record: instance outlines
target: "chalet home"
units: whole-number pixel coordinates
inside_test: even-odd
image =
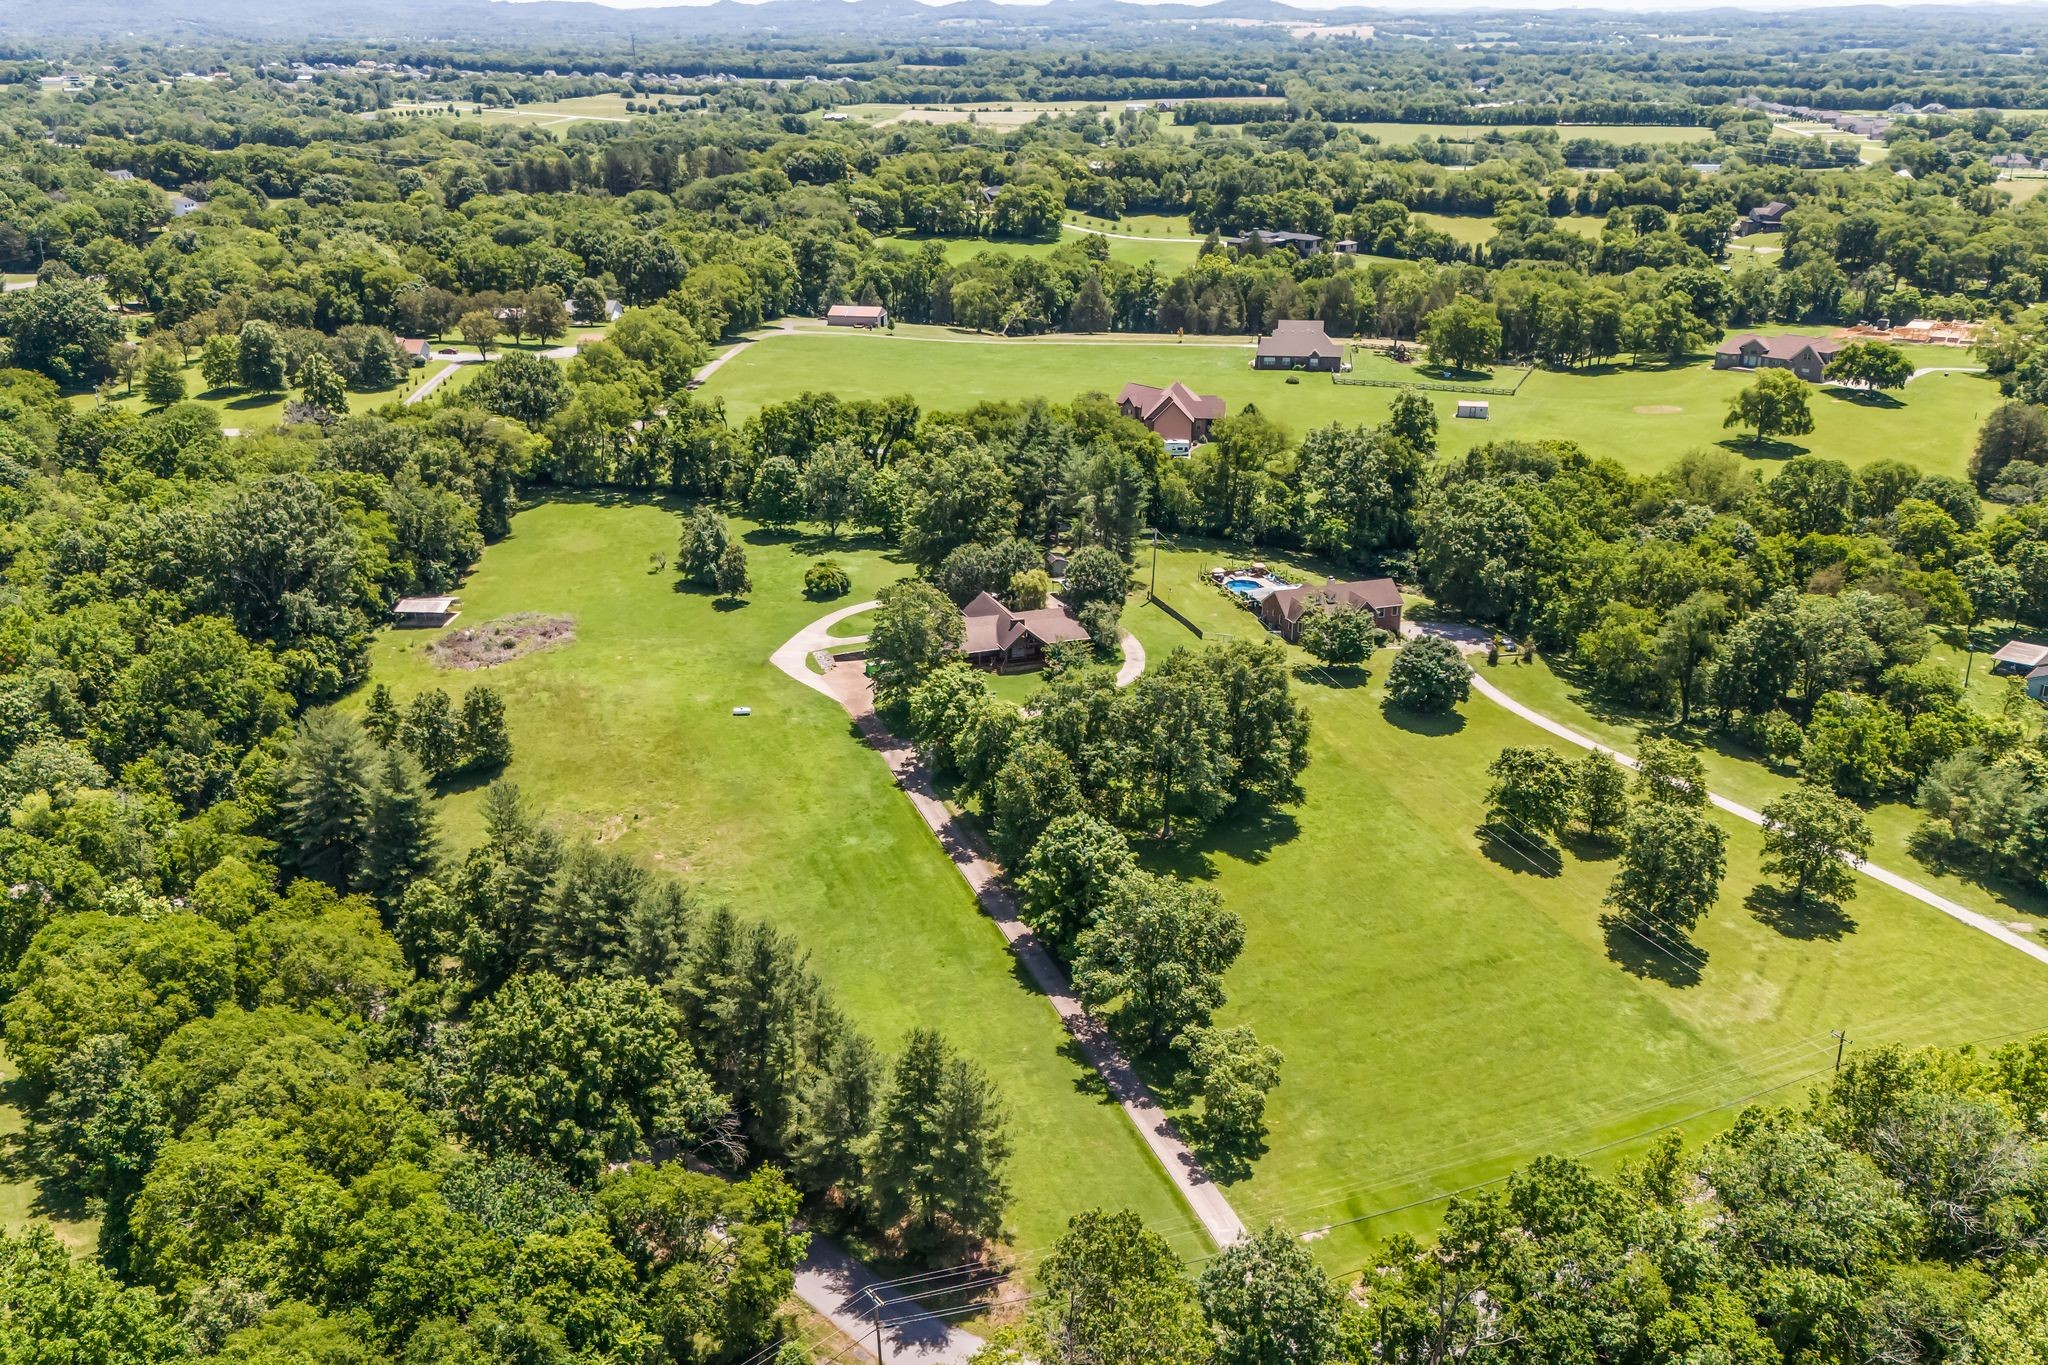
[[[1342,346],[1329,338],[1322,324],[1317,321],[1286,320],[1276,323],[1272,334],[1259,340],[1256,347],[1254,369],[1303,369],[1334,372],[1342,368]]]
[[[1301,620],[1309,611],[1325,608],[1370,610],[1379,628],[1398,635],[1401,626],[1402,601],[1398,588],[1390,578],[1340,582],[1330,579],[1320,586],[1299,586],[1274,590],[1258,602],[1259,615],[1265,626],[1291,642],[1298,641]]]
[[[416,368],[424,366],[431,361],[433,348],[431,341],[424,339],[400,338],[398,344],[406,354],[411,365]]]
[[[840,304],[829,307],[824,320],[828,326],[861,328],[871,330],[886,326],[888,322],[887,307]]]
[[[1042,665],[1047,647],[1057,643],[1086,641],[1088,637],[1074,613],[1058,598],[1049,598],[1047,607],[1015,613],[986,591],[971,601],[963,610],[964,626],[963,652],[970,664],[999,672],[1026,669]]]
[[[1741,236],[1782,231],[1783,227],[1783,216],[1792,207],[1783,201],[1772,201],[1752,209],[1745,218],[1739,219],[1736,225],[1736,235]]]
[[[1138,383],[1127,383],[1118,396],[1117,405],[1123,414],[1141,421],[1163,441],[1169,449],[1181,453],[1207,441],[1211,424],[1225,414],[1225,402],[1220,397],[1195,394],[1182,383],[1176,381],[1162,389]]]
[[[1825,367],[1841,349],[1842,343],[1829,339],[1794,335],[1762,336],[1752,334],[1735,336],[1724,341],[1716,351],[1713,364],[1715,369],[1790,369],[1800,378],[1812,383],[1821,383]]]

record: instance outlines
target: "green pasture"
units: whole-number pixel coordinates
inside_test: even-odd
[[[888,1049],[912,1026],[933,1025],[991,1069],[1011,1111],[1014,1244],[1024,1250],[1050,1244],[1071,1214],[1094,1205],[1131,1206],[1189,1256],[1208,1250],[1199,1229],[1120,1111],[1101,1094],[1092,1071],[1069,1054],[1057,1017],[1017,969],[997,928],[981,915],[966,885],[837,705],[770,667],[770,652],[833,606],[866,599],[906,570],[870,543],[827,546],[765,534],[744,525],[755,587],[745,604],[729,609],[702,593],[679,591],[669,565],[681,532],[679,508],[603,498],[549,503],[522,513],[461,589],[460,627],[527,610],[574,617],[574,642],[482,672],[443,672],[424,653],[435,631],[386,632],[374,645],[372,676],[403,698],[434,685],[457,695],[485,680],[504,692],[517,753],[506,774],[564,830],[591,836],[683,878],[707,902],[724,902],[794,933],[848,1015]],[[446,844],[457,850],[479,838],[479,788],[451,792],[440,804]],[[853,594],[836,604],[809,601],[800,592],[803,568],[829,555],[853,576]]]
[[[1545,743],[1545,733],[1476,695],[1452,719],[1427,721],[1384,711],[1385,651],[1359,673],[1299,675],[1316,724],[1300,805],[1241,813],[1196,846],[1155,856],[1158,863],[1212,882],[1248,925],[1247,949],[1229,977],[1224,1024],[1247,1023],[1287,1058],[1270,1106],[1268,1151],[1229,1196],[1249,1223],[1277,1219],[1308,1233],[1332,1270],[1361,1269],[1374,1242],[1392,1232],[1433,1227],[1446,1196],[1497,1178],[1539,1153],[1582,1154],[1605,1163],[1671,1126],[1695,1142],[1723,1126],[1749,1098],[1786,1100],[1832,1065],[1835,1028],[1855,1043],[1987,1040],[2048,1025],[2047,968],[1913,901],[1868,882],[1842,918],[1775,926],[1745,904],[1759,879],[1760,835],[1728,819],[1729,870],[1719,904],[1690,938],[1665,945],[1602,929],[1600,903],[1613,869],[1606,850],[1577,847],[1546,867],[1480,835],[1486,764],[1506,745]],[[1159,592],[1210,633],[1259,634],[1258,622],[1200,577],[1207,567],[1274,555],[1212,548],[1162,553]],[[1191,636],[1158,610],[1135,601],[1125,619],[1156,659]]]
[[[1089,111],[1111,116],[1122,114],[1126,100],[1018,100],[912,105],[867,102],[834,106],[829,112],[845,115],[849,119],[880,125],[905,122],[918,122],[938,124],[971,123],[1001,128],[1013,128],[1028,124],[1045,115],[1060,116]],[[1285,103],[1283,96],[1229,98],[1228,103]],[[1170,128],[1171,111],[1156,111]],[[1202,100],[1184,101],[1199,104]]]
[[[2017,203],[2025,204],[2048,188],[2048,175],[2023,175],[2008,173],[1995,182],[1996,187],[2002,190]]]
[[[1384,145],[1407,146],[1427,137],[1451,140],[1482,141],[1496,134],[1506,139],[1530,130],[1530,126],[1512,125],[1389,122],[1346,122],[1338,125],[1369,135]],[[1712,129],[1701,126],[1582,124],[1541,125],[1556,133],[1561,141],[1589,138],[1625,145],[1668,145],[1712,139]]]
[[[479,106],[463,100],[401,103],[383,112],[388,116],[399,115],[451,116],[459,119],[472,119],[489,124],[515,124],[544,129],[550,129],[582,121],[626,122],[638,116],[626,109],[627,96],[617,93],[605,93],[511,106]],[[659,103],[663,96],[650,95],[635,100]]]
[[[985,254],[1048,257],[1054,250],[1085,241],[1089,234],[1077,227],[1065,224],[1057,241],[1029,242],[971,237],[938,239],[904,234],[891,240],[913,251],[927,241],[941,242],[949,265],[963,264]],[[1177,272],[1194,263],[1200,251],[1201,241],[1162,238],[1128,237],[1111,230],[1103,234],[1110,259],[1138,266],[1151,261],[1164,276]]]
[[[1297,434],[1329,422],[1370,423],[1384,418],[1396,389],[1335,383],[1328,375],[1251,370],[1249,345],[1218,345],[1215,339],[1001,339],[949,328],[898,329],[896,334],[806,332],[769,335],[717,372],[705,385],[705,396],[722,397],[735,421],[804,389],[870,399],[906,392],[927,409],[946,409],[1035,395],[1058,400],[1094,391],[1112,395],[1129,380],[1161,385],[1179,379],[1198,392],[1223,395],[1233,411],[1250,402]],[[1679,365],[1610,365],[1573,372],[1536,371],[1513,396],[1489,395],[1490,415],[1486,421],[1454,419],[1457,392],[1429,392],[1441,418],[1441,450],[1453,456],[1489,440],[1570,436],[1595,456],[1612,457],[1638,473],[1659,470],[1688,450],[1722,444],[1769,467],[1796,453],[1814,453],[1860,465],[1882,458],[1905,457],[1931,472],[1961,475],[1981,421],[2000,400],[1994,383],[1970,374],[1929,374],[1892,397],[1869,399],[1827,389],[1813,393],[1814,433],[1754,449],[1721,427],[1730,398],[1749,380],[1700,358]],[[1968,365],[1971,358],[1952,348],[1907,346],[1918,366]]]
[[[1448,214],[1414,210],[1410,215],[1411,220],[1434,230],[1447,233],[1463,245],[1481,245],[1491,240],[1497,233],[1497,221],[1492,215]],[[1604,232],[1605,218],[1595,216],[1574,214],[1553,219],[1553,225],[1589,238],[1597,240]]]

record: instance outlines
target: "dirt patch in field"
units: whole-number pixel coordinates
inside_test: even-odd
[[[1640,405],[1633,408],[1634,413],[1644,415],[1668,415],[1681,413],[1685,410],[1681,406],[1652,404],[1654,405]]]
[[[440,667],[465,671],[496,666],[530,654],[562,646],[574,640],[574,618],[527,613],[517,613],[475,626],[452,631],[430,645],[426,653]]]

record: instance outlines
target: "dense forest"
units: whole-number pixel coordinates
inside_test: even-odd
[[[1512,41],[1467,17],[1375,17],[1400,44],[1146,21],[1128,32],[1079,6],[1064,20],[993,21],[973,45],[886,14],[866,34],[676,34],[673,19],[547,46],[454,10],[451,33],[232,33],[114,39],[78,21],[0,58],[0,1022],[38,1179],[100,1216],[98,1246],[76,1259],[44,1232],[0,1236],[0,1362],[745,1362],[808,1360],[783,1308],[814,1230],[920,1267],[1002,1255],[1011,1136],[1000,1088],[946,1036],[866,1037],[789,935],[596,842],[567,836],[501,772],[521,742],[490,685],[396,701],[369,678],[369,643],[400,597],[453,591],[525,504],[587,489],[676,500],[684,586],[746,591],[723,518],[871,537],[906,565],[875,623],[878,699],[988,833],[1030,923],[1123,1042],[1200,1103],[1196,1136],[1219,1171],[1251,1162],[1282,1059],[1247,1029],[1213,1024],[1245,927],[1208,886],[1142,868],[1144,845],[1298,793],[1311,728],[1279,644],[1235,640],[1174,654],[1120,694],[1105,668],[1147,528],[1395,576],[1456,618],[1527,641],[1634,715],[1678,717],[1848,800],[1912,800],[1946,864],[1980,881],[2048,892],[2048,735],[2036,713],[1982,714],[1931,655],[1938,632],[2048,619],[2048,207],[2000,188],[2000,165],[2048,160],[2038,26],[2017,14],[1863,18],[1853,42],[1820,16],[1690,19],[1702,42],[1663,42],[1634,18],[1516,15]],[[1340,1280],[1279,1227],[1190,1265],[1127,1212],[1079,1216],[981,1357],[1010,1362],[1984,1362],[2048,1361],[2048,1040],[2014,1038],[1986,1051],[1869,1050],[1805,1100],[1749,1109],[1704,1147],[1663,1140],[1607,1173],[1555,1157],[1447,1202],[1438,1238],[1396,1238]],[[976,332],[1242,334],[1309,317],[1338,335],[1557,369],[1695,352],[1730,326],[1966,318],[2003,392],[1965,479],[1805,455],[1764,466],[1718,448],[1640,475],[1556,435],[1443,456],[1430,405],[1398,399],[1385,423],[1301,429],[1247,407],[1182,460],[1098,392],[944,408],[804,390],[737,420],[691,382],[719,344],[768,322],[850,301]],[[984,591],[1043,596],[1052,546],[1086,634],[1028,716],[955,661],[960,606]],[[1183,217],[1201,248],[1183,268],[1119,259],[1067,218]],[[1082,100],[1017,125],[840,118],[858,104]],[[1894,114],[1868,156],[1783,129],[1758,101]],[[423,339],[499,355],[474,380],[405,404]],[[1785,203],[1779,269],[1727,269],[1737,220]],[[490,114],[586,95],[619,96],[628,114],[541,128]],[[483,836],[460,849],[439,829],[438,795],[483,785]],[[187,394],[191,366],[210,392],[289,399],[261,430]],[[1232,242],[1263,228],[1354,242],[1356,253]],[[1613,140],[1576,123],[1685,129],[1676,141]],[[1490,217],[1484,241],[1461,240],[1422,215]],[[1329,626],[1328,659],[1353,663],[1375,645]],[[1357,125],[1396,120],[1443,126],[1406,143]]]

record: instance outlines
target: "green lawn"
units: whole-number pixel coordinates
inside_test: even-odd
[[[1865,812],[1873,835],[1872,858],[1883,867],[1915,880],[1967,907],[2034,930],[2048,932],[2048,899],[2013,887],[1983,884],[1924,860],[1914,852],[1914,836],[1925,820],[1908,802],[1877,803]],[[1554,669],[1546,658],[1529,667],[1503,667],[1487,674],[1501,688],[1533,708],[1617,748],[1633,750],[1640,729],[1674,730],[1664,719],[1636,715],[1585,693],[1575,679]],[[1699,743],[1713,789],[1755,809],[1796,785],[1796,774],[1778,772],[1704,723],[1684,737]],[[2016,679],[1990,675],[1988,657],[1981,653],[1969,667],[1968,702],[1987,713],[2002,713],[2019,684]],[[1967,661],[1953,646],[1939,645],[1934,654],[1949,663],[1960,678]]]
[[[2008,173],[1995,182],[1996,187],[2002,190],[2017,203],[2024,204],[2033,199],[2048,187],[2048,176]]]
[[[206,389],[195,359],[184,367],[188,401],[214,410],[224,427],[246,430],[269,427],[282,419],[286,404],[296,395],[288,392],[258,394],[235,388]],[[410,370],[400,384],[381,390],[348,392],[351,411],[365,411],[402,398],[432,373],[447,366],[438,360],[424,367]],[[140,412],[148,408],[139,388],[132,394],[116,387],[109,401],[115,406]],[[98,400],[93,393],[74,395],[74,403],[89,405]]]
[[[957,265],[985,253],[1031,256],[1048,256],[1057,248],[1084,241],[1088,234],[1073,226],[1065,225],[1058,241],[1027,242],[981,238],[926,238],[907,234],[894,239],[898,244],[914,250],[925,240],[937,240],[943,245],[948,263]],[[1153,262],[1163,275],[1178,272],[1196,261],[1201,245],[1200,241],[1161,239],[1128,239],[1122,236],[1104,235],[1110,259],[1137,265]]]
[[[638,116],[625,108],[627,96],[617,93],[606,93],[505,107],[491,106],[480,109],[467,101],[408,102],[394,105],[385,116],[407,116],[415,113],[430,116],[448,116],[452,115],[459,120],[474,120],[489,124],[518,124],[546,130],[556,129],[581,121],[626,122]],[[647,96],[645,100],[658,103],[662,96]]]
[[[1249,1023],[1288,1059],[1270,1107],[1269,1151],[1230,1197],[1249,1222],[1278,1218],[1300,1230],[1331,1229],[1313,1244],[1333,1270],[1359,1269],[1373,1242],[1393,1231],[1433,1226],[1445,1195],[1500,1176],[1538,1153],[1589,1153],[1605,1161],[1671,1124],[1696,1141],[1727,1122],[1743,1100],[1811,1079],[1831,1064],[1837,1027],[1862,1046],[1888,1040],[1962,1042],[2048,1026],[2047,968],[1914,902],[1866,882],[1845,926],[1770,927],[1743,904],[1759,877],[1757,831],[1727,820],[1731,864],[1720,901],[1682,955],[1602,931],[1600,902],[1612,869],[1594,849],[1547,874],[1479,838],[1485,766],[1504,745],[1544,742],[1543,732],[1476,696],[1447,724],[1391,718],[1381,710],[1386,652],[1356,686],[1303,681],[1316,726],[1302,804],[1216,830],[1206,846],[1163,861],[1212,881],[1248,924],[1247,950],[1229,977],[1224,1023]],[[1206,549],[1161,554],[1161,594],[1213,633],[1256,634],[1258,623],[1197,578],[1203,568],[1271,553]],[[1156,658],[1191,637],[1156,609],[1134,604],[1126,620]]]
[[[1369,135],[1384,145],[1406,146],[1426,137],[1454,140],[1480,140],[1496,133],[1509,138],[1529,128],[1519,125],[1377,122],[1351,122],[1338,125]],[[1566,143],[1576,138],[1591,138],[1626,145],[1666,145],[1712,139],[1712,129],[1696,126],[1578,124],[1574,125],[1545,125]]]
[[[1037,394],[1056,400],[1093,391],[1112,395],[1128,380],[1162,385],[1178,378],[1199,392],[1223,395],[1233,410],[1249,402],[1297,433],[1328,423],[1370,423],[1384,418],[1396,389],[1335,384],[1328,376],[1251,371],[1249,348],[1216,345],[1213,338],[1078,341],[1057,338],[1006,340],[939,328],[899,328],[894,335],[808,332],[770,336],[724,367],[705,385],[705,395],[724,398],[735,421],[804,389],[868,398],[906,393],[931,410]],[[1738,372],[1716,371],[1703,359],[1673,367],[1616,365],[1569,373],[1538,371],[1512,397],[1490,396],[1490,420],[1454,420],[1456,393],[1430,392],[1440,415],[1442,452],[1453,456],[1489,440],[1571,436],[1593,455],[1615,458],[1638,473],[1661,469],[1682,453],[1731,439],[1721,424],[1731,396],[1748,381]],[[1981,420],[2000,401],[1994,384],[1978,375],[1934,374],[1915,381],[1898,397],[1869,402],[1827,391],[1814,394],[1815,432],[1765,450],[1730,446],[1770,467],[1792,453],[1811,452],[1859,465],[1902,454],[1930,472],[1962,475]],[[1969,356],[1952,348],[1906,346],[1918,366],[1970,364]]]
[[[936,1025],[992,1070],[1012,1113],[1015,1245],[1030,1250],[1050,1244],[1071,1214],[1097,1204],[1132,1206],[1188,1255],[1207,1250],[1199,1230],[1123,1115],[1097,1093],[1093,1073],[1069,1056],[1055,1014],[1020,976],[997,928],[980,914],[965,884],[835,703],[774,671],[767,656],[801,627],[832,608],[801,596],[801,570],[816,557],[835,557],[855,580],[849,603],[864,600],[905,570],[869,545],[822,547],[755,535],[748,541],[755,591],[747,605],[725,611],[705,595],[675,591],[673,572],[651,568],[650,556],[672,556],[681,531],[677,509],[600,498],[544,504],[518,516],[511,539],[489,550],[462,592],[462,626],[525,610],[574,616],[574,643],[479,674],[437,671],[422,651],[434,632],[385,633],[373,648],[373,675],[403,697],[435,684],[458,694],[482,680],[504,689],[517,753],[507,773],[564,828],[601,839],[684,878],[703,895],[793,931],[851,1018],[889,1049],[914,1025]],[[448,844],[461,848],[478,838],[480,792],[471,789],[441,803]]]
[[[65,1245],[79,1253],[89,1252],[97,1245],[99,1220],[75,1208],[52,1208],[44,1202],[42,1184],[29,1168],[22,1139],[27,1119],[15,1093],[16,1073],[4,1050],[0,1050],[0,1231],[19,1233],[34,1225],[48,1226]]]

